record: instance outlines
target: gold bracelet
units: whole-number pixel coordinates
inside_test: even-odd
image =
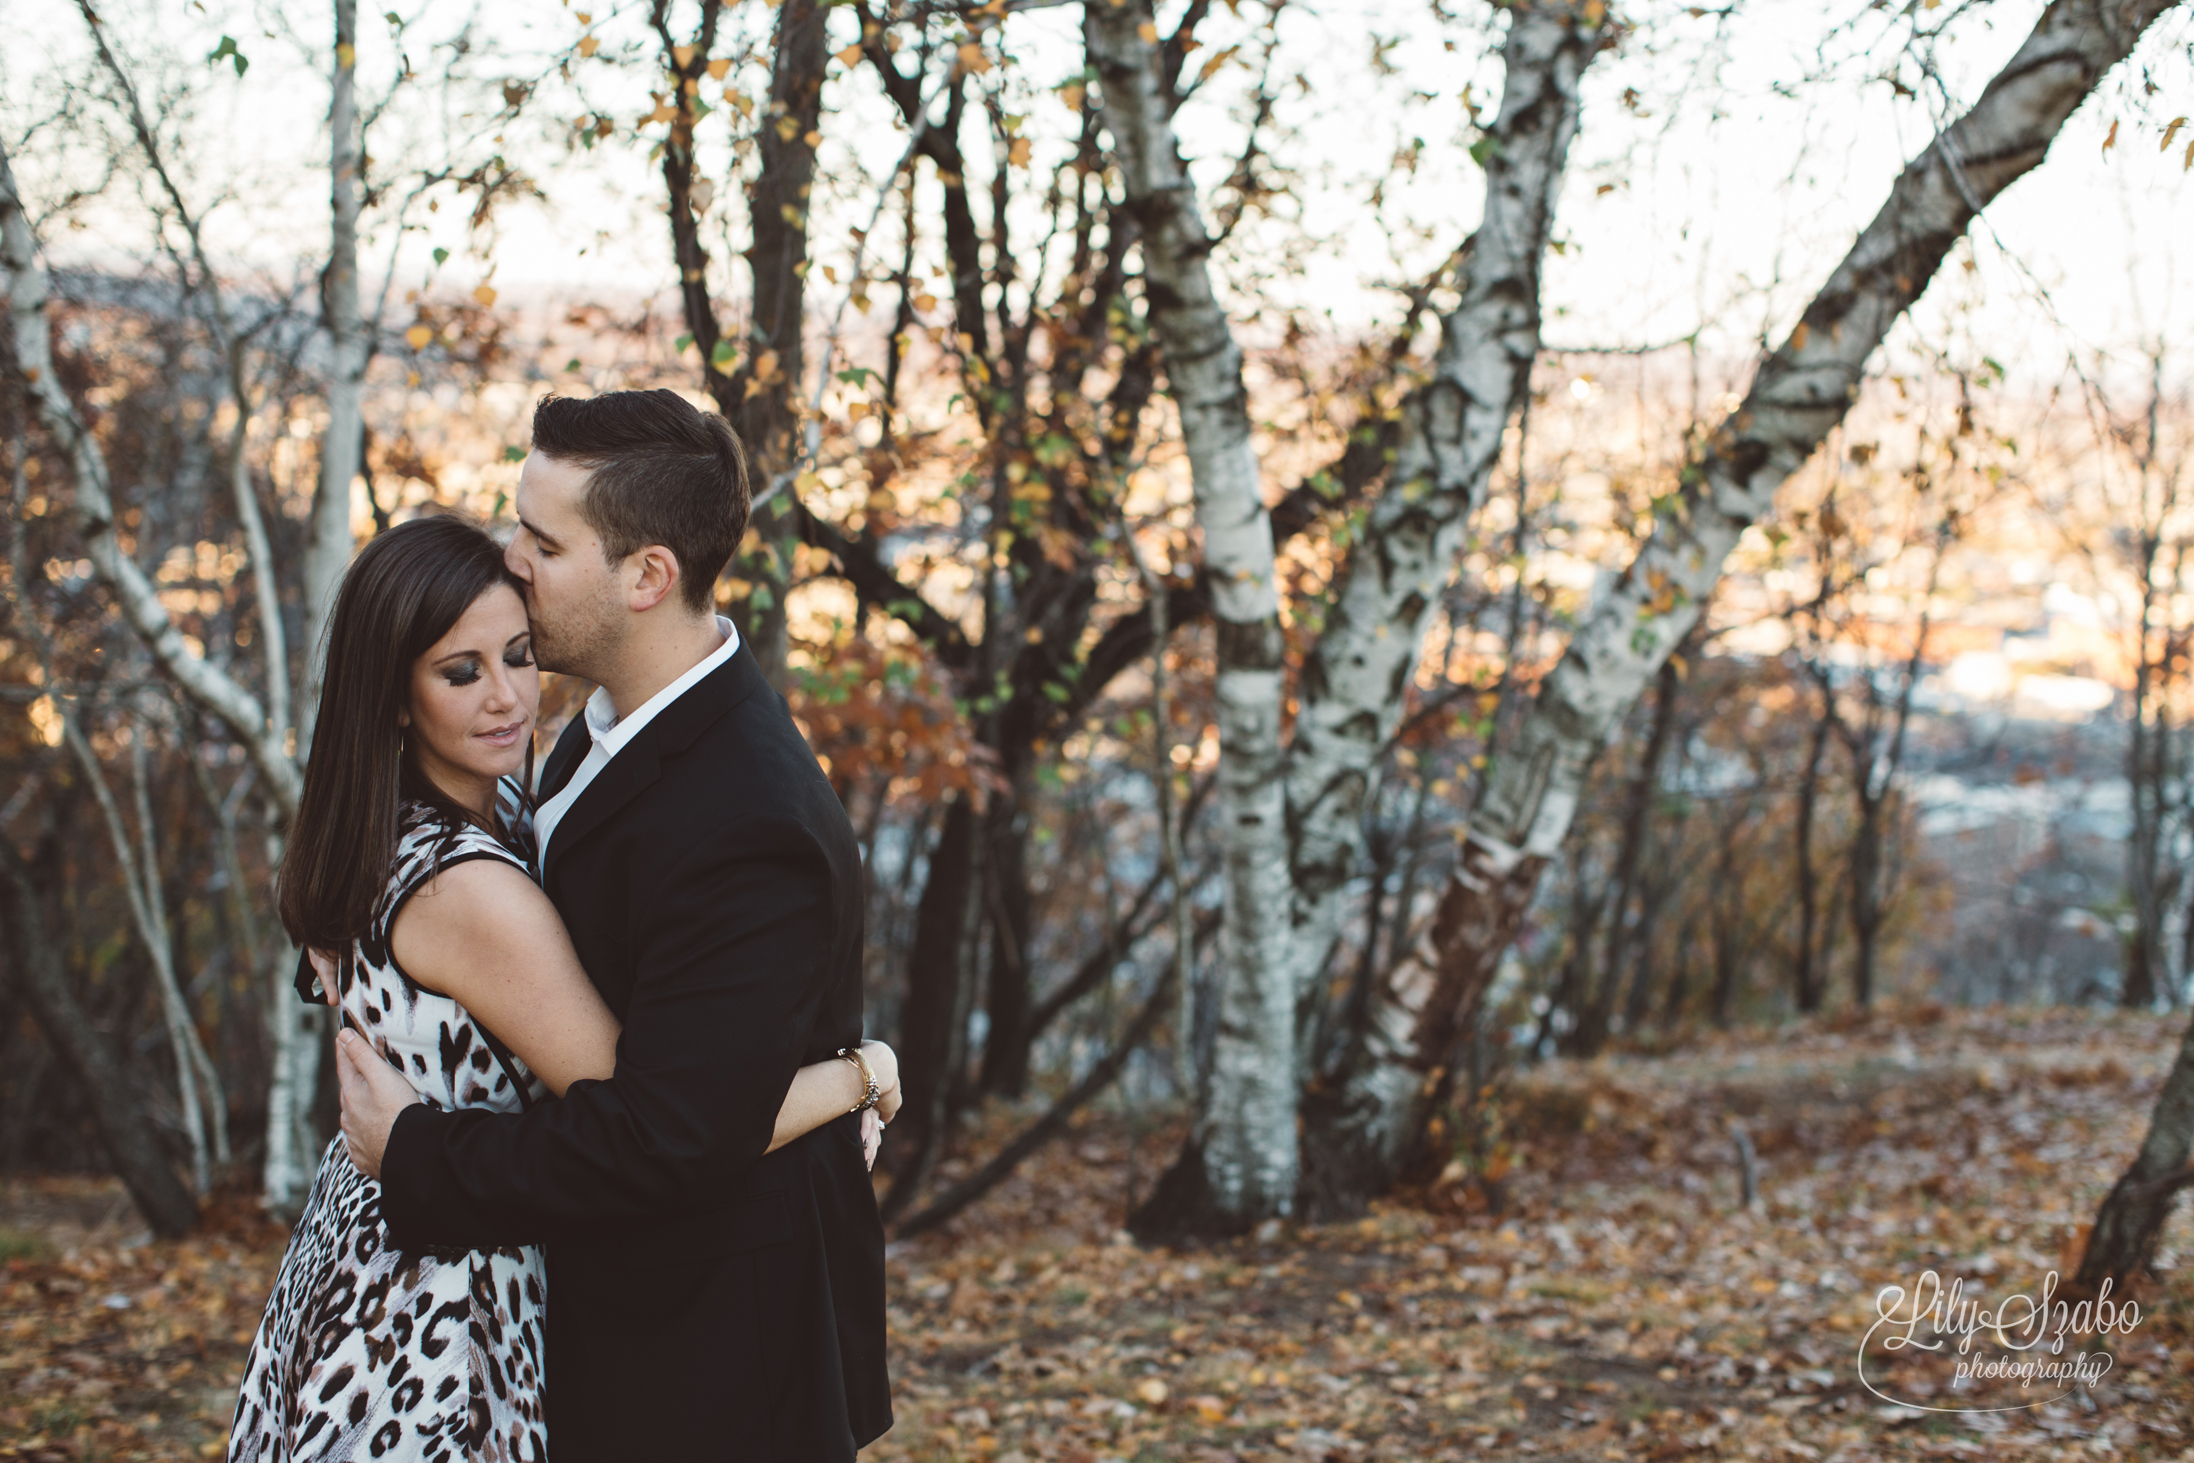
[[[856,1046],[838,1050],[835,1054],[837,1058],[849,1061],[857,1068],[865,1082],[864,1098],[848,1111],[857,1114],[873,1108],[880,1100],[882,1090],[875,1074],[864,1054]]]

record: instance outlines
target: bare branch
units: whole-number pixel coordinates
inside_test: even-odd
[[[150,577],[121,546],[116,536],[110,474],[103,451],[83,422],[53,368],[46,281],[8,157],[0,151],[0,288],[7,296],[12,362],[41,424],[64,452],[73,478],[76,512],[95,571],[113,594],[124,617],[164,671],[196,703],[222,722],[244,747],[265,780],[285,820],[295,812],[302,777],[282,742],[285,729],[270,727],[265,710],[250,691],[187,644],[169,616]]]

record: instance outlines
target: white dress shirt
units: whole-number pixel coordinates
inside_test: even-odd
[[[677,698],[731,659],[739,651],[740,636],[730,620],[719,615],[715,622],[726,638],[721,646],[621,720],[617,717],[608,690],[598,687],[581,712],[592,740],[588,751],[562,789],[538,809],[535,818],[536,847],[544,878],[547,870],[552,836],[566,814],[596,777],[634,736]]]

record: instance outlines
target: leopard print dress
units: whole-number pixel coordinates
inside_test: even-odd
[[[381,1216],[380,1185],[354,1169],[339,1137],[327,1147],[253,1343],[227,1449],[234,1463],[290,1463],[294,1460],[477,1460],[504,1463],[545,1458],[545,1271],[538,1246],[466,1251],[399,1251],[390,1244]],[[428,1106],[516,1111],[544,1095],[544,1088],[513,1056],[505,1063],[458,1001],[419,987],[396,965],[388,935],[406,900],[440,868],[473,858],[502,858],[534,874],[530,820],[515,782],[505,780],[501,810],[509,844],[474,826],[456,827],[423,803],[406,806],[395,867],[366,934],[348,954],[340,984],[342,1017],[410,1080]]]

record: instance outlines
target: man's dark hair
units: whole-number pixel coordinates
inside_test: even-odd
[[[711,606],[715,583],[745,534],[751,503],[750,480],[742,446],[725,418],[698,410],[672,390],[618,391],[583,400],[547,395],[538,402],[532,424],[532,448],[546,456],[587,468],[591,472],[579,509],[613,563],[652,543],[667,547],[678,559],[684,604],[697,612]]]

